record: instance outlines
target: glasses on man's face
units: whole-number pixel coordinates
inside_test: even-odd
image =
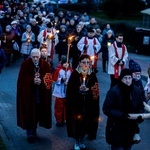
[[[80,62],[85,65],[86,64],[90,64],[90,62],[88,60],[87,62],[85,61]]]

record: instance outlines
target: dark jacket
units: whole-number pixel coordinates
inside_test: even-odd
[[[113,35],[112,35],[109,39],[107,35],[108,34],[104,35],[102,40],[100,52],[102,52],[102,58],[108,60],[108,47],[109,49],[108,43],[112,43],[111,44],[113,43],[115,39]]]
[[[67,44],[68,35],[67,31],[63,32],[61,30],[58,34],[58,41],[59,41],[55,48],[56,48],[56,51],[58,54],[65,55],[67,54],[68,42]]]
[[[0,44],[2,44],[2,48],[3,48],[5,53],[7,54],[11,54],[13,49],[13,41],[15,40],[15,36],[13,32],[4,32],[1,38],[2,39],[2,43]],[[6,40],[6,43],[3,42]]]
[[[141,93],[140,89],[133,84],[131,85],[130,89],[122,88],[123,87],[122,85],[124,84],[119,83],[119,84],[115,86],[111,89],[108,92],[105,100],[103,106],[103,110],[104,114],[108,117],[107,121],[106,130],[106,140],[108,144],[113,145],[118,145],[122,146],[132,144],[134,134],[137,132],[138,125],[136,120],[132,120],[128,119],[127,115],[130,113],[140,113],[144,112],[143,102]]]

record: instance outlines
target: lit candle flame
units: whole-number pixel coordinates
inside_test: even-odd
[[[47,45],[47,44],[46,40],[43,44]]]
[[[56,33],[59,33],[59,30],[56,30]]]
[[[94,59],[95,56],[91,56],[91,60]]]
[[[68,39],[71,41],[74,36],[70,36]]]
[[[107,46],[111,46],[111,43],[109,42],[108,41]]]
[[[85,85],[85,82],[86,78],[84,76],[83,78],[83,85]]]

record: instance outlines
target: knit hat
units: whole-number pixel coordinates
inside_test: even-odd
[[[11,25],[7,25],[6,28],[7,29],[11,30],[12,29]]]
[[[131,59],[130,58],[129,65],[129,69],[130,69],[132,73],[137,72],[141,72],[141,68],[139,64],[133,60]]]
[[[16,20],[15,20],[11,22],[11,25],[16,24],[18,24]]]
[[[30,28],[31,30],[31,26],[29,24],[28,26],[27,24],[26,29]]]
[[[67,29],[65,28],[67,28],[66,25],[62,25],[61,24],[60,29],[63,28]]]
[[[125,68],[121,71],[120,77],[120,81],[124,76],[129,75],[132,77],[132,72],[129,70],[131,69]]]
[[[108,30],[107,33],[108,34],[112,34],[113,33],[112,30]]]

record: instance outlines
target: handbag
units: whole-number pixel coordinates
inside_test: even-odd
[[[18,51],[19,51],[19,47],[17,42],[14,42],[13,45],[13,50]]]

